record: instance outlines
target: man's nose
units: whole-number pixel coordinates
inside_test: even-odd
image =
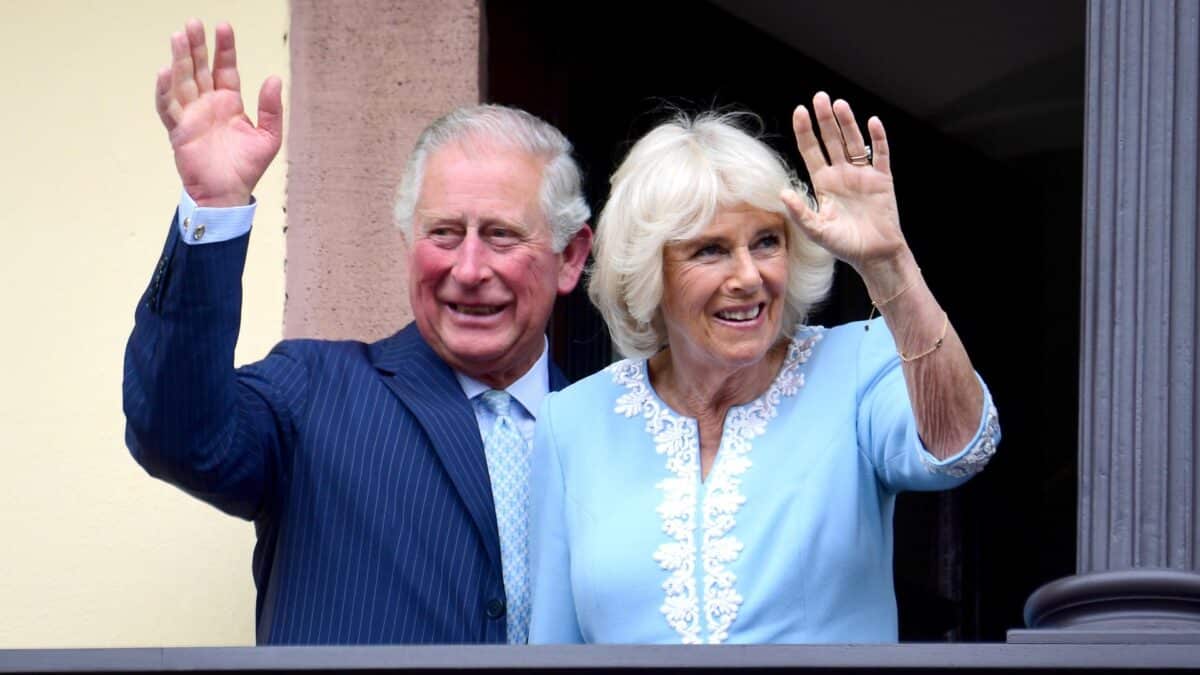
[[[469,230],[458,247],[457,254],[451,274],[457,283],[467,286],[473,286],[487,280],[491,275],[491,270],[488,264],[488,257],[489,251],[486,244],[475,230]]]

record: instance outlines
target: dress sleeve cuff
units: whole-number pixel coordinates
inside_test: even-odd
[[[930,473],[943,475],[954,478],[968,478],[980,472],[987,464],[995,452],[1001,437],[997,411],[986,386],[980,379],[980,385],[983,389],[984,397],[981,419],[975,435],[962,450],[951,456],[944,459],[938,459],[919,441],[921,462]]]
[[[250,231],[257,204],[256,199],[252,196],[249,204],[244,206],[219,208],[198,206],[185,190],[181,190],[181,195],[178,214],[178,223],[180,238],[189,245],[215,243],[240,237]]]

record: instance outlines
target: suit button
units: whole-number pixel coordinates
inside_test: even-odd
[[[505,615],[505,604],[503,600],[497,599],[492,599],[487,602],[486,611],[488,618],[493,619],[499,619]]]

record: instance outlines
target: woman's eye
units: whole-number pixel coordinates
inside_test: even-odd
[[[755,248],[769,250],[774,249],[779,247],[781,243],[781,238],[777,235],[768,235],[759,239],[755,244]]]
[[[713,244],[709,244],[696,250],[692,257],[710,257],[719,255],[724,251],[719,245]]]

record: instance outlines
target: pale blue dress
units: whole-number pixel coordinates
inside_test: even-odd
[[[892,573],[893,513],[896,493],[905,490],[937,490],[955,487],[984,467],[1000,437],[995,409],[987,389],[976,435],[961,452],[940,462],[920,442],[892,336],[881,320],[831,328],[799,327],[777,379],[759,399],[729,410],[715,463],[701,482],[696,422],[669,409],[650,385],[645,360],[624,360],[547,398],[537,418],[532,481],[531,544],[532,616],[531,643],[846,643],[897,641],[897,622]]]

